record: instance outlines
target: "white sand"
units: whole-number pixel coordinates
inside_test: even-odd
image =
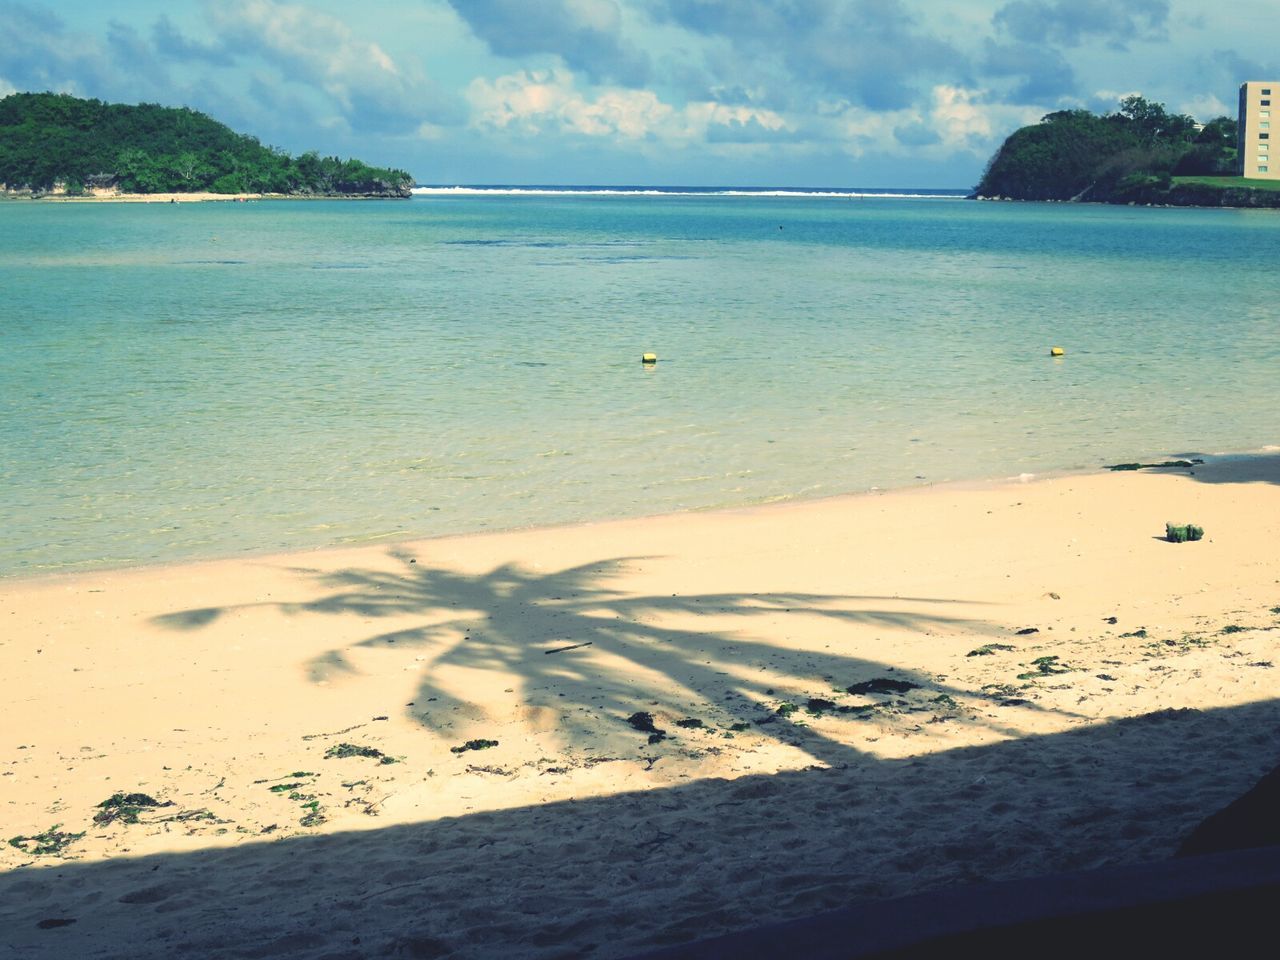
[[[1197,469],[1195,477],[1153,473],[1071,477],[1020,485],[931,490],[360,549],[49,578],[1,585],[0,833],[30,837],[53,826],[83,835],[58,854],[35,855],[30,840],[0,852],[0,943],[23,957],[625,956],[643,949],[949,884],[1165,858],[1198,821],[1242,792],[1278,761],[1280,706],[1275,699],[1280,593],[1280,470],[1273,458]],[[142,810],[138,823],[94,824],[95,805],[117,792],[141,792],[172,806]],[[1178,546],[1158,539],[1166,520],[1202,524],[1208,539]],[[854,695],[845,688],[878,677],[920,684],[902,695]],[[398,762],[324,756],[340,742],[375,748]],[[668,738],[653,745],[625,719],[646,711]],[[475,738],[499,741],[492,749],[450,752]],[[309,803],[324,822],[304,827]],[[969,657],[987,643],[1012,648]],[[811,697],[838,709],[804,710]]]
[[[74,196],[57,191],[38,197],[40,201],[73,203],[86,202],[148,203],[241,202],[267,199],[310,200],[321,199],[325,200],[346,199],[351,200],[370,199],[362,195],[340,196],[261,193],[245,193],[229,194],[201,191],[170,193],[126,193],[113,189],[95,188]]]
[[[116,189],[102,188],[92,188],[80,195],[68,195],[63,191],[55,191],[40,198],[47,201],[72,202],[176,203],[216,201],[243,201],[284,196],[254,193],[225,194],[203,191],[195,192],[138,194],[122,192]]]

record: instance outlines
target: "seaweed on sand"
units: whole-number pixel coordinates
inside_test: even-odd
[[[989,643],[969,651],[966,655],[967,657],[986,656],[992,655],[999,651],[1012,651],[1016,649],[1013,645],[997,643]]]
[[[329,747],[324,754],[324,759],[338,759],[352,757],[364,757],[378,759],[380,764],[393,764],[399,762],[396,758],[392,757],[373,747],[362,746],[344,742]]]
[[[140,813],[145,809],[173,806],[173,801],[160,802],[143,793],[118,793],[97,804],[98,812],[93,815],[93,822],[101,826],[117,821],[127,824],[136,824]]]
[[[1151,468],[1187,468],[1204,463],[1204,459],[1194,458],[1189,460],[1185,459],[1173,460],[1155,463],[1130,462],[1110,465],[1105,468],[1113,472],[1122,471],[1134,471]]]
[[[1033,660],[1030,665],[1036,669],[1018,675],[1017,679],[1024,680],[1038,679],[1047,676],[1071,672],[1072,668],[1061,662],[1059,656],[1045,656]]]
[[[495,740],[481,739],[474,739],[466,742],[460,746],[450,748],[452,753],[459,754],[472,750],[483,750],[499,746],[499,742]]]
[[[59,855],[72,843],[82,838],[85,832],[73,833],[60,831],[61,824],[56,824],[39,834],[28,836],[16,836],[9,839],[9,845],[30,854],[38,856],[51,855]]]
[[[826,711],[834,710],[837,706],[834,701],[827,699],[814,697],[808,699],[805,709],[811,715],[817,716]]]
[[[662,741],[666,738],[666,732],[656,727],[653,716],[649,712],[638,711],[629,716],[626,721],[633,729],[649,733],[648,743],[652,745]]]

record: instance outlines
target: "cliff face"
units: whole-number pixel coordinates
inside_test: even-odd
[[[1175,183],[1166,191],[1153,191],[1149,197],[1113,200],[1108,202],[1164,204],[1174,206],[1226,207],[1238,208],[1280,208],[1280,192],[1236,187],[1220,187],[1207,184]]]
[[[333,183],[326,189],[301,189],[291,194],[297,196],[361,198],[380,199],[406,199],[411,197],[411,192],[414,182],[412,178],[406,176],[395,180],[385,179],[377,179],[361,181],[338,181]]]
[[[1165,178],[1149,177],[1147,182],[1130,182],[1124,185],[1090,185],[1072,197],[994,194],[990,195],[975,193],[970,198],[993,200],[1053,200],[1129,205],[1241,208],[1280,208],[1280,191],[1274,191],[1233,186],[1221,186],[1205,183],[1177,183]]]

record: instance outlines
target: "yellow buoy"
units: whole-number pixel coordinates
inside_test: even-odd
[[[642,356],[642,362],[645,364],[653,364],[657,362],[657,355],[654,353],[644,353]]]
[[[1053,357],[1061,357],[1065,355],[1065,351],[1062,347],[1058,346],[1053,346],[1050,351],[1050,355]]]

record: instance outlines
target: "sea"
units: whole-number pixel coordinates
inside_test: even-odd
[[[729,507],[967,480],[1037,476],[1128,461],[1261,450],[1280,441],[1280,217],[1275,211],[1175,209],[966,201],[961,190],[443,186],[417,188],[409,201],[274,201],[194,204],[0,202],[0,576],[11,577]]]

